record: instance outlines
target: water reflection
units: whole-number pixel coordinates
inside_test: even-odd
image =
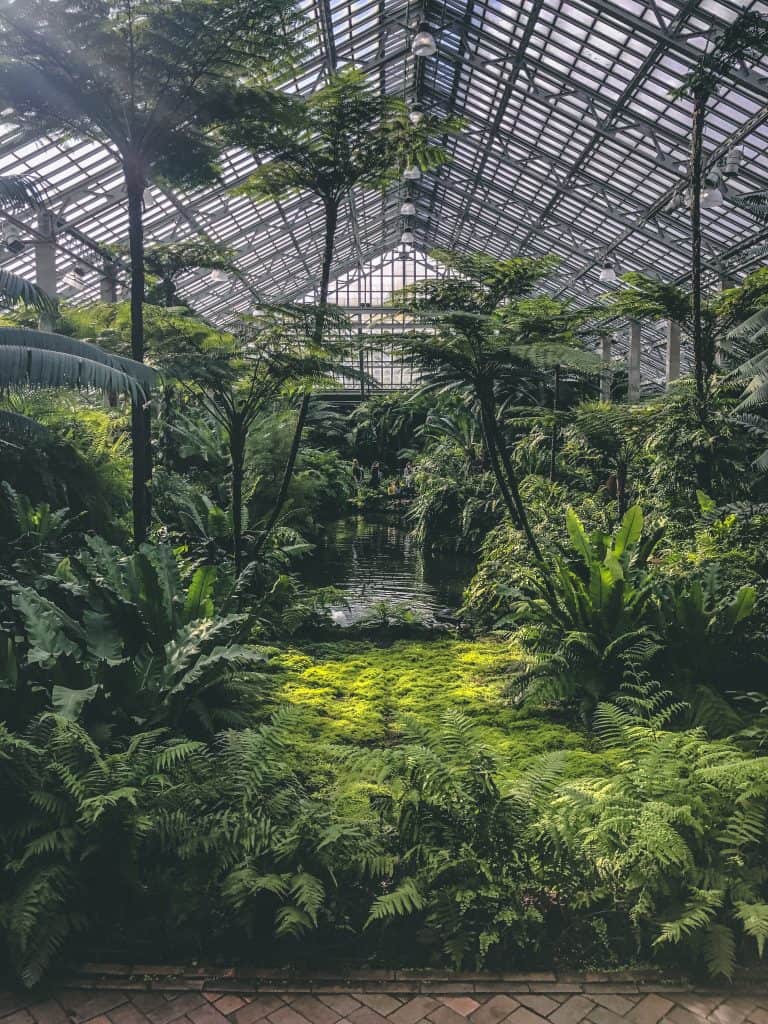
[[[457,607],[460,603],[462,590],[472,572],[472,562],[465,557],[449,554],[434,555],[424,552],[413,540],[408,531],[393,525],[369,522],[360,518],[339,522],[302,568],[303,579],[313,587],[334,586],[343,592],[350,609],[336,608],[333,618],[341,624],[349,625],[362,618],[379,601],[405,606],[427,621],[433,621],[435,612],[447,607]]]

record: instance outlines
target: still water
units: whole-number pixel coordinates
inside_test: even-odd
[[[435,613],[446,608],[456,609],[460,604],[462,591],[471,576],[473,565],[468,557],[447,553],[431,554],[422,550],[402,527],[355,518],[337,523],[302,568],[301,576],[311,587],[334,586],[341,591],[349,607],[334,609],[334,618],[340,625],[350,625],[362,619],[374,604],[381,601],[407,608],[428,623],[433,622]]]

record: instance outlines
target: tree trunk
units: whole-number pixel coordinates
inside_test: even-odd
[[[288,458],[281,482],[279,491],[271,514],[254,549],[254,558],[261,552],[278,519],[287,499],[289,487],[293,474],[311,397],[310,393],[305,393],[302,398],[297,421]]]
[[[143,204],[144,180],[142,167],[125,163],[124,170],[128,200],[130,254],[131,260],[131,290],[130,301],[131,323],[131,352],[133,360],[144,362],[144,335],[143,312],[145,281],[144,265]],[[148,394],[132,401],[131,418],[132,458],[132,497],[134,544],[138,546],[146,540],[150,517],[151,445],[151,414]]]
[[[241,423],[238,419],[231,427],[229,439],[231,466],[231,513],[235,575],[239,575],[243,568],[242,563],[243,546],[242,541],[242,521],[243,515],[242,498],[245,452],[245,438]]]
[[[549,476],[550,482],[555,482],[556,476],[556,459],[558,435],[557,415],[559,406],[560,372],[560,365],[556,364],[554,371],[553,416],[550,456]]]
[[[338,202],[334,200],[325,202],[325,238],[319,295],[319,301],[316,313],[312,339],[315,346],[320,347],[323,341],[325,324],[327,317],[327,303],[336,229],[338,221]],[[254,551],[254,557],[261,552],[283,509],[291,482],[306,420],[311,396],[311,392],[305,392],[302,399],[292,442],[275,505]]]
[[[692,280],[692,329],[697,412],[699,421],[704,430],[708,429],[708,406],[707,401],[708,383],[712,368],[712,356],[705,348],[704,326],[702,316],[702,267],[701,192],[703,181],[703,134],[708,94],[704,88],[698,88],[693,95],[693,106],[690,170],[691,186]],[[711,473],[707,458],[697,463],[697,487],[707,493],[711,490]]]
[[[544,566],[544,561],[541,551],[530,526],[525,508],[519,492],[516,474],[497,424],[493,399],[486,396],[481,402],[481,411],[482,425],[491,464],[498,483],[510,512],[525,535],[528,546],[537,562]]]
[[[701,221],[701,195],[703,171],[703,135],[706,107],[706,92],[700,88],[694,91],[690,161],[692,265],[691,279],[692,283],[692,326],[695,380],[697,400],[702,411],[704,407],[706,392],[706,359],[704,351],[702,312],[702,275],[701,252],[702,244]]]

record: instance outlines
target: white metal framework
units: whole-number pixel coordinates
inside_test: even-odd
[[[456,138],[445,139],[452,161],[415,185],[413,229],[419,254],[438,247],[485,251],[499,255],[556,253],[562,261],[545,286],[581,306],[605,291],[597,276],[607,256],[620,272],[639,269],[684,282],[689,270],[689,228],[686,208],[669,209],[670,200],[681,193],[689,140],[690,103],[669,95],[723,26],[745,9],[768,14],[768,4],[749,0],[483,0],[302,0],[309,35],[306,60],[286,88],[310,92],[335,68],[362,66],[381,89],[438,112],[461,114],[467,126]],[[254,168],[251,156],[235,150],[222,154],[222,184],[186,194],[153,184],[147,194],[146,227],[149,241],[170,241],[201,234],[234,249],[245,281],[213,282],[207,272],[192,272],[182,280],[180,290],[199,314],[221,323],[235,312],[249,310],[259,295],[298,298],[312,291],[319,271],[323,210],[306,196],[256,203],[229,190]],[[117,160],[107,147],[76,139],[36,137],[24,129],[0,125],[0,174],[32,174],[44,181],[57,222],[57,270],[61,294],[77,302],[99,297],[102,247],[127,241],[127,212]],[[704,211],[705,256],[711,280],[748,270],[745,243],[765,238],[768,231],[727,201],[730,195],[768,188],[768,66],[739,68],[710,105],[705,142],[707,166],[715,172],[732,146],[744,151],[739,176],[720,182],[726,203]],[[403,194],[395,187],[386,195],[363,190],[348,203],[339,233],[334,274],[350,283],[364,280],[365,265],[396,249],[402,228],[399,209]],[[435,56],[415,59],[410,50],[415,24],[425,19],[432,24],[438,47]],[[33,245],[16,255],[3,248],[0,266],[34,277]],[[652,377],[664,370],[658,339],[650,333],[645,373]],[[17,215],[13,218],[27,238],[37,238],[34,220]],[[348,305],[355,309],[367,300],[348,289]]]

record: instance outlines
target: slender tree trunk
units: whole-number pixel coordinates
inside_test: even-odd
[[[701,192],[703,181],[703,135],[708,94],[704,88],[697,88],[693,95],[693,106],[690,169],[691,186],[692,282],[692,327],[697,414],[702,427],[706,430],[708,422],[708,407],[707,400],[708,382],[712,367],[712,360],[705,346],[704,327],[702,315],[702,263]],[[698,488],[708,494],[711,487],[711,471],[706,457],[698,461],[696,473]]]
[[[538,563],[544,565],[543,556],[531,528],[524,505],[519,492],[516,474],[496,421],[495,409],[492,398],[487,396],[481,400],[481,416],[483,432],[486,438],[486,445],[493,470],[505,501],[512,516],[524,533],[528,546]]]
[[[558,434],[557,415],[559,407],[560,371],[560,365],[556,364],[554,371],[553,416],[553,422],[551,440],[549,476],[550,481],[554,482],[556,478],[556,461]]]
[[[694,92],[690,160],[691,207],[692,269],[692,326],[695,380],[697,399],[701,410],[704,409],[706,397],[706,359],[704,351],[702,312],[702,266],[701,255],[702,243],[701,220],[701,195],[703,172],[703,136],[706,108],[706,92],[700,88]]]
[[[229,440],[231,467],[231,515],[235,574],[239,575],[243,567],[242,520],[243,516],[242,495],[244,472],[245,448],[245,438],[241,423],[238,418],[231,426]]]
[[[130,300],[131,322],[131,352],[133,360],[144,362],[144,335],[143,312],[145,281],[144,265],[143,202],[144,182],[143,171],[140,165],[126,163],[124,169],[128,201],[130,254],[131,258],[131,291]],[[138,546],[146,540],[150,517],[151,445],[151,414],[148,394],[132,402],[131,416],[132,460],[132,499],[134,544]]]
[[[315,347],[320,347],[323,341],[325,324],[327,317],[327,303],[339,206],[338,202],[328,200],[325,204],[325,237],[319,294],[319,301],[316,313],[312,340]],[[284,507],[294,471],[309,407],[311,392],[306,392],[302,397],[295,429],[289,454],[274,507],[254,550],[254,557],[261,552]]]

